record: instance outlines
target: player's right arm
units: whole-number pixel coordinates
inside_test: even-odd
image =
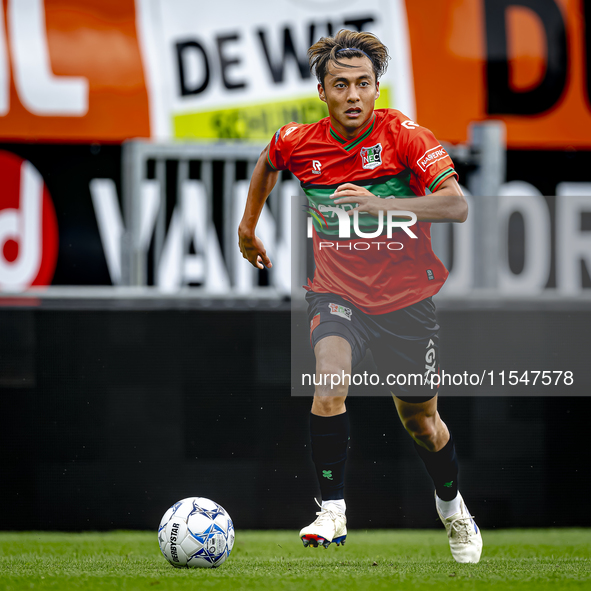
[[[239,247],[243,257],[255,267],[261,269],[265,267],[271,268],[272,264],[266,253],[263,243],[255,234],[257,224],[266,200],[277,182],[279,171],[272,167],[268,158],[269,146],[267,146],[260,156],[253,172],[250,184],[244,213],[238,229]]]

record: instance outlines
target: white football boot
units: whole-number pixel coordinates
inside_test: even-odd
[[[327,549],[332,542],[338,546],[345,543],[347,533],[346,524],[346,515],[331,508],[324,508],[316,501],[320,508],[320,511],[316,513],[317,517],[313,523],[301,530],[299,535],[302,540],[304,547],[312,546],[317,547],[320,545]]]
[[[456,562],[461,563],[478,563],[481,555],[483,544],[481,533],[473,518],[470,514],[459,492],[458,493],[460,504],[460,511],[446,518],[442,516],[436,503],[437,511],[440,518],[446,529],[452,555]]]

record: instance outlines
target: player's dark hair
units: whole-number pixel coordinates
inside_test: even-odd
[[[339,67],[354,67],[349,64],[341,62],[339,58],[367,57],[371,61],[377,82],[387,69],[388,61],[390,57],[387,49],[374,34],[367,32],[357,32],[341,28],[334,37],[323,37],[308,49],[308,57],[311,71],[315,74],[320,84],[324,87],[324,79],[328,71],[329,62],[333,62]]]

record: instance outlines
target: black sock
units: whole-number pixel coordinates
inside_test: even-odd
[[[317,476],[321,491],[322,501],[344,499],[344,476],[349,436],[349,423],[348,412],[336,416],[326,417],[310,414],[310,427],[312,458],[315,464]]]
[[[442,449],[437,452],[431,452],[420,446],[414,441],[415,448],[423,461],[428,472],[432,479],[435,486],[437,496],[444,501],[450,501],[454,499],[458,491],[458,463],[453,438],[450,432],[450,439]]]

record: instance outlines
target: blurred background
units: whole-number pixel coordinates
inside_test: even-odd
[[[319,38],[345,28],[375,32],[391,52],[377,107],[398,109],[435,133],[453,157],[472,210],[465,225],[432,227],[434,249],[452,272],[437,301],[442,332],[442,368],[449,372],[573,371],[574,384],[442,388],[441,413],[454,433],[461,462],[461,489],[482,528],[588,526],[589,448],[586,439],[591,381],[587,364],[591,323],[591,35],[591,5],[580,0],[301,0],[195,2],[191,0],[0,0],[0,503],[3,529],[155,529],[166,508],[185,496],[206,496],[224,505],[239,528],[298,528],[309,521],[317,491],[308,446],[309,397],[291,397],[291,325],[306,335],[305,321],[291,305],[291,288],[298,285],[305,260],[306,238],[292,235],[289,203],[300,187],[289,173],[283,173],[258,226],[274,265],[272,272],[252,270],[238,253],[236,234],[254,162],[277,129],[291,120],[309,124],[327,115],[307,66],[306,49]],[[351,528],[437,526],[430,482],[388,398],[355,398],[349,400],[352,428],[347,494]]]

